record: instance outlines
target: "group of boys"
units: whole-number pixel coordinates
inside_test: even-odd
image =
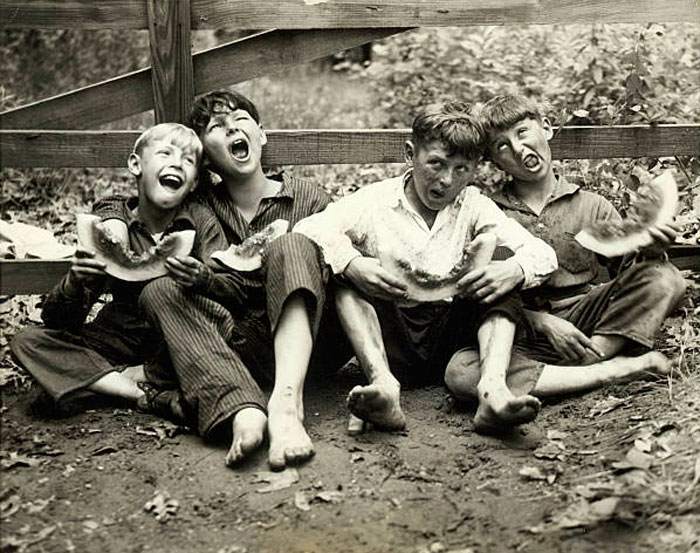
[[[666,357],[654,351],[635,356],[621,356],[638,346],[652,348],[654,333],[685,293],[684,279],[662,254],[675,239],[676,229],[671,223],[649,229],[654,242],[632,259],[603,260],[612,272],[612,280],[597,286],[599,260],[570,237],[595,221],[620,219],[610,202],[575,186],[553,171],[550,148],[552,125],[532,100],[516,96],[500,96],[488,101],[477,114],[468,103],[453,102],[425,107],[415,119],[404,151],[408,169],[403,175],[366,186],[332,204],[321,188],[288,176],[267,177],[260,162],[266,139],[256,107],[239,93],[224,91],[207,94],[194,103],[187,126],[161,123],[142,133],[127,163],[138,184],[138,198],[104,198],[93,209],[112,233],[138,254],[149,249],[165,234],[189,228],[197,232],[192,253],[167,259],[168,276],[141,283],[127,283],[107,277],[95,253],[78,247],[69,272],[44,301],[44,327],[27,328],[13,339],[12,352],[57,405],[84,391],[113,395],[132,401],[138,409],[196,425],[201,436],[231,435],[226,464],[236,465],[269,438],[269,464],[276,469],[311,458],[315,450],[304,425],[303,387],[310,365],[333,371],[354,354],[369,383],[353,387],[346,400],[351,414],[348,431],[360,432],[368,425],[390,431],[406,427],[400,400],[400,388],[444,381],[456,398],[478,397],[475,429],[490,433],[534,420],[540,410],[540,397],[589,389],[615,379],[670,371]],[[500,246],[492,261],[474,267],[457,282],[458,294],[440,301],[414,302],[403,277],[390,271],[381,259],[400,258],[444,274],[463,259],[465,250],[484,240]],[[246,272],[227,269],[212,261],[211,254],[243,241],[277,219],[287,220],[292,231],[266,245],[261,269]],[[503,190],[490,200],[469,183],[484,156],[513,177]],[[87,324],[87,313],[105,290],[114,298]]]

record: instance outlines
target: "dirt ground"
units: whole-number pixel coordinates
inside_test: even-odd
[[[117,405],[100,406],[60,420],[43,420],[29,413],[27,391],[3,390],[2,402],[0,511],[2,552],[209,552],[213,553],[296,552],[541,552],[700,551],[700,386],[690,381],[650,380],[612,387],[545,405],[539,419],[509,436],[497,438],[480,436],[472,430],[473,405],[456,405],[440,386],[404,392],[408,429],[400,433],[371,432],[355,437],[345,434],[345,393],[359,377],[347,374],[307,392],[307,427],[316,447],[316,458],[298,468],[271,474],[263,450],[237,471],[224,466],[226,444],[206,444],[188,430]]]

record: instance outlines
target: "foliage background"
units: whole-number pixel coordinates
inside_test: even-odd
[[[374,44],[372,62],[367,64],[356,63],[351,55],[311,63],[235,86],[258,103],[266,128],[392,128],[408,126],[418,105],[454,96],[480,103],[495,94],[511,91],[525,92],[545,102],[555,124],[584,125],[683,123],[700,122],[700,37],[695,24],[433,28],[424,28],[397,35]],[[0,111],[118,75],[150,64],[146,31],[4,30],[0,32]],[[29,171],[4,168],[0,171],[2,186],[0,205],[3,220],[21,221],[49,228],[64,242],[74,242],[74,213],[87,210],[96,197],[116,192],[131,192],[132,185],[125,170],[83,169],[38,169]],[[675,168],[681,194],[682,242],[698,243],[700,235],[700,164],[697,158],[581,160],[560,163],[569,179],[607,196],[623,213],[640,182],[667,166]],[[366,165],[302,166],[287,169],[318,183],[336,197],[401,170],[401,165]],[[5,317],[0,366],[15,369],[6,353],[7,338],[23,324],[38,317],[37,299],[17,298],[0,302]],[[234,38],[229,32],[195,32],[193,48],[197,51]],[[107,128],[142,129],[154,121],[151,112],[103,126]],[[505,176],[485,163],[477,181],[488,189],[499,186]]]

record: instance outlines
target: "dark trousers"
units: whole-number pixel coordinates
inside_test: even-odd
[[[199,433],[204,436],[208,435],[220,424],[245,407],[266,408],[266,398],[261,387],[274,381],[274,356],[273,333],[287,299],[294,293],[301,293],[305,298],[313,333],[318,329],[325,299],[325,273],[322,267],[318,248],[304,235],[289,233],[272,242],[267,248],[264,269],[266,305],[261,307],[245,307],[234,314],[215,301],[180,287],[169,277],[158,279],[147,285],[141,295],[140,302],[149,319],[165,340],[174,372],[185,399],[197,413]]]

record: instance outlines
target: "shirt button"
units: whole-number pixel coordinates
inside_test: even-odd
[[[538,223],[536,228],[543,229],[545,228],[545,224],[541,223]]]

